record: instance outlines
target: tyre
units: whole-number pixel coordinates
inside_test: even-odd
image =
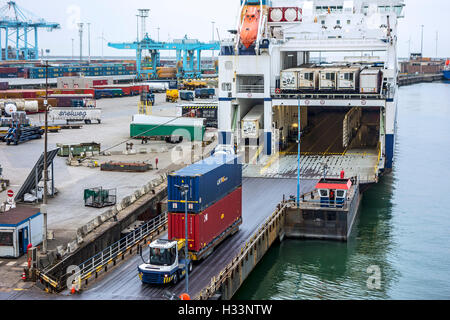
[[[174,285],[176,285],[177,284],[179,279],[177,278],[179,278],[178,273],[177,271],[174,275],[173,281],[172,279]]]

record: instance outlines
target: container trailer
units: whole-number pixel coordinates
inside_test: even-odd
[[[188,211],[192,213],[200,213],[207,209],[208,207],[234,191],[242,185],[242,166],[236,156],[228,155],[222,156],[213,156],[198,162],[171,174],[168,177],[168,212],[185,212],[185,206],[184,197],[176,185],[189,185],[188,198]]]
[[[338,70],[337,77],[337,91],[349,91],[354,92],[359,88],[360,72],[360,68],[358,67],[351,67],[349,68],[342,68]]]
[[[242,138],[247,139],[259,139],[264,122],[264,105],[256,105],[249,111],[241,121],[242,134]]]
[[[130,127],[130,136],[138,138],[149,137],[153,137],[182,136],[185,140],[192,141],[203,141],[203,138],[205,131],[204,119],[182,117],[180,118],[155,116],[139,115],[134,115]]]
[[[190,258],[195,261],[201,260],[211,254],[215,247],[230,235],[236,233],[242,223],[242,187],[240,186],[224,197],[201,212],[188,214],[188,241],[189,239],[188,249],[190,253]],[[168,215],[168,235],[169,239],[185,239],[185,213],[179,212],[170,212]]]
[[[360,76],[360,83],[359,87],[360,93],[379,93],[382,83],[382,73],[380,69],[374,68],[368,68],[370,69],[365,69],[361,71]]]
[[[101,118],[102,110],[98,108],[89,108],[75,107],[71,108],[67,107],[68,108],[51,108],[49,114],[49,118],[51,121],[60,120],[66,121],[67,125],[70,122],[80,122],[84,121],[87,125],[93,122],[91,121],[97,121],[99,125],[101,122]]]
[[[319,79],[319,90],[322,91],[335,91],[337,88],[337,75],[340,69],[336,68],[325,68],[319,71],[320,78]]]
[[[194,92],[190,91],[179,91],[180,97],[181,100],[194,101]]]

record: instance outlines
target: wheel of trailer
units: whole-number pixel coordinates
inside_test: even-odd
[[[91,120],[85,120],[85,124],[91,124]]]
[[[173,281],[172,279],[174,285],[176,285],[178,282],[178,273],[177,271],[174,275]]]
[[[97,120],[99,125],[100,123],[101,125],[101,120]]]

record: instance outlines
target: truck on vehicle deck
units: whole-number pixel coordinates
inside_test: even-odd
[[[186,259],[184,250],[185,242],[184,240],[174,241],[163,239],[159,239],[152,242],[149,246],[149,255],[147,260],[143,259],[144,263],[138,266],[139,277],[143,283],[150,284],[167,284],[171,283],[176,284],[186,276],[186,264],[188,264],[188,272],[192,272],[193,266],[191,260],[188,258]]]

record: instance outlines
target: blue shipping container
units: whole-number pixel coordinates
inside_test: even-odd
[[[168,208],[169,212],[185,212],[185,198],[176,186],[189,185],[188,196],[188,212],[193,213],[198,213],[203,211],[242,185],[242,166],[236,156],[213,156],[182,169],[168,176]]]

